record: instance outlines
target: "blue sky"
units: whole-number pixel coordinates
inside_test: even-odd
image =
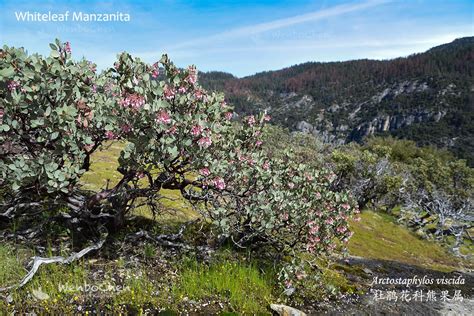
[[[95,62],[102,68],[111,66],[118,52],[127,51],[149,62],[154,62],[166,51],[179,67],[194,64],[202,71],[217,70],[229,72],[240,77],[267,70],[273,70],[308,61],[338,61],[362,58],[387,59],[419,52],[460,37],[474,35],[474,0],[439,1],[435,0],[368,0],[334,1],[321,0],[231,1],[164,0],[158,1],[62,1],[46,0],[42,1],[0,0],[0,43],[12,46],[23,46],[30,52],[49,53],[48,43],[57,37],[64,41],[70,41],[74,56],[86,58]],[[48,13],[80,12],[89,13],[114,13],[118,11],[130,14],[131,22],[18,22],[14,14],[21,11]]]

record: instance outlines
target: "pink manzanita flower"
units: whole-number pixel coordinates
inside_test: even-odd
[[[0,108],[0,124],[3,122],[4,110],[5,109]]]
[[[283,221],[287,221],[289,218],[289,214],[285,212],[285,214],[284,212],[281,216],[281,218]]]
[[[203,176],[209,176],[210,174],[210,172],[208,168],[203,168],[199,170],[199,173]]]
[[[126,134],[130,132],[132,130],[132,126],[129,124],[123,124],[121,127],[121,131]]]
[[[220,102],[221,107],[223,108],[227,107],[227,104],[225,100],[224,100]]]
[[[255,144],[256,146],[257,147],[258,147],[262,145],[264,143],[262,141],[258,140],[258,142],[257,140]]]
[[[210,137],[203,137],[198,140],[198,145],[203,148],[208,148],[210,145],[211,147],[212,141]]]
[[[265,161],[263,165],[263,169],[265,170],[269,170],[270,166],[269,162],[267,161]]]
[[[227,120],[231,120],[233,117],[233,113],[231,112],[227,112],[225,113],[225,117]]]
[[[111,131],[106,131],[105,134],[106,138],[110,140],[115,139],[116,137],[116,135]]]
[[[321,193],[320,192],[316,192],[315,195],[316,199],[319,199],[317,200],[321,199]]]
[[[151,74],[151,77],[155,79],[158,78],[159,74],[159,70],[158,69],[154,69]]]
[[[157,114],[156,121],[161,124],[167,124],[171,123],[171,118],[167,111],[163,110]]]
[[[220,190],[224,190],[226,186],[224,179],[223,179],[220,177],[216,177],[212,182],[215,187]]]
[[[271,120],[271,119],[270,115],[266,114],[265,114],[263,118],[263,120],[267,122]]]
[[[72,51],[71,49],[70,42],[66,42],[64,46],[64,51],[68,53],[71,53]]]
[[[246,162],[248,164],[252,166],[255,164],[255,160],[250,156],[246,156],[238,154],[238,160],[242,162]]]
[[[172,100],[175,96],[175,90],[171,87],[167,85],[164,87],[164,91],[163,93],[166,99],[168,100]]]
[[[334,223],[334,219],[332,218],[327,218],[325,221],[325,223],[329,225],[333,225]]]
[[[314,235],[318,232],[320,227],[318,226],[320,225],[313,224],[315,225],[310,225],[309,233],[313,235]]]
[[[293,184],[295,183],[289,182],[288,185],[289,188],[292,189],[293,189],[295,185]]]
[[[126,108],[131,107],[134,109],[138,109],[142,107],[145,103],[145,98],[142,96],[138,94],[127,94],[126,96],[119,101],[122,106]]]
[[[181,94],[182,94],[186,93],[187,89],[186,91],[186,87],[182,86],[178,88],[178,92]]]
[[[194,96],[195,98],[199,100],[203,99],[204,96],[202,90],[199,89],[195,91]]]
[[[340,226],[336,228],[336,231],[339,233],[343,233],[347,231],[347,227],[343,226]]]
[[[186,81],[190,84],[193,85],[197,82],[197,71],[195,66],[189,66],[188,69],[188,73],[189,73],[185,80]]]
[[[14,81],[10,81],[7,87],[8,87],[9,91],[13,91],[17,89],[20,85],[18,82]]]
[[[254,125],[256,121],[254,116],[252,115],[246,118],[248,119],[246,120],[249,125],[249,126],[253,126]]]
[[[199,125],[194,125],[191,129],[191,134],[194,136],[198,136],[202,133],[203,129],[203,127]]]
[[[350,209],[350,205],[346,203],[345,203],[340,206],[346,210],[349,210]]]

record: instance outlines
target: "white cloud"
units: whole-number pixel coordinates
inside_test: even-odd
[[[311,22],[352,12],[361,10],[391,2],[391,0],[371,0],[363,2],[350,4],[337,5],[333,7],[309,13],[258,24],[237,28],[224,32],[184,42],[184,43],[173,46],[172,49],[175,49],[200,45],[215,41],[227,40],[245,36],[249,36],[273,30],[287,27],[307,22]]]

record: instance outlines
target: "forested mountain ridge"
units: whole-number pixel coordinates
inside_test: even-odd
[[[235,107],[237,113],[246,114],[267,110],[273,118],[273,122],[295,130],[305,131],[322,137],[325,141],[340,143],[363,140],[367,136],[375,134],[388,134],[417,141],[421,145],[433,144],[439,147],[446,147],[459,157],[467,159],[470,165],[474,165],[474,95],[474,37],[465,37],[443,45],[435,47],[425,52],[406,57],[380,61],[367,59],[341,62],[310,62],[289,67],[281,70],[265,72],[242,78],[238,78],[223,72],[200,73],[200,82],[206,88],[225,92],[227,98]]]

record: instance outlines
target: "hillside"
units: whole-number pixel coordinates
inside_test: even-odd
[[[332,62],[326,63],[310,62],[275,71],[264,72],[240,79],[226,73],[218,72],[201,73],[200,78],[201,85],[209,89],[223,91],[238,113],[244,114],[267,110],[276,123],[294,130],[299,130],[318,135],[328,142],[339,143],[362,140],[369,135],[386,134],[417,141],[421,145],[434,145],[447,148],[461,158],[467,159],[470,165],[474,165],[474,128],[472,124],[474,117],[474,61],[474,37],[466,37],[454,41],[408,57],[382,61],[365,59],[343,62]]]

